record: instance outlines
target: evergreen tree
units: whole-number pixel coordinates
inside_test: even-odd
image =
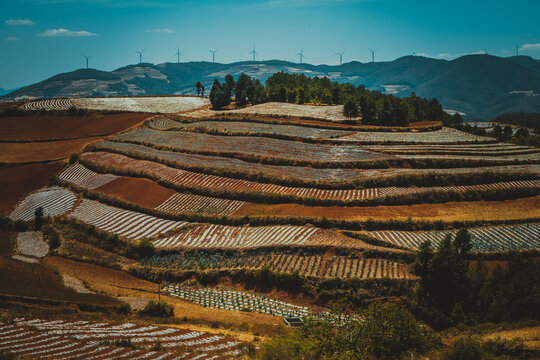
[[[235,83],[234,79],[232,75],[229,74],[225,76],[225,81],[226,87],[229,97],[232,97],[233,93],[234,95],[235,87]]]
[[[343,108],[343,115],[348,118],[351,119],[354,117],[358,117],[359,116],[358,105],[354,100],[350,99],[345,102],[345,104]]]
[[[210,100],[213,109],[218,110],[226,106],[230,103],[230,98],[227,91],[223,90],[222,86],[219,81],[215,78],[212,88],[210,92]]]
[[[198,80],[196,84],[197,95],[200,96],[201,96],[202,85]]]
[[[247,91],[252,82],[250,77],[243,73],[238,77],[235,87],[236,101],[238,105],[243,106],[247,104],[247,95],[248,97]]]

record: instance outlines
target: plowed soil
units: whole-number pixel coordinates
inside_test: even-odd
[[[56,173],[63,167],[58,161],[53,163],[37,164],[8,167],[0,167],[0,214],[7,214],[11,208],[15,206],[17,202],[27,194],[48,184],[50,175]]]
[[[45,142],[13,143],[0,143],[0,162],[13,163],[20,163],[38,161],[55,160],[67,158],[73,153],[79,152],[88,144],[103,138],[104,137],[89,137],[78,139],[57,141]]]
[[[138,204],[145,207],[154,208],[162,203],[176,192],[175,191],[165,188],[153,181],[147,179],[126,177],[121,177],[113,181],[98,188],[97,190],[120,198],[124,200]]]
[[[26,116],[6,117],[0,118],[0,141],[33,140],[58,139],[64,139],[78,137],[86,137],[104,134],[111,134],[131,127],[139,123],[149,116],[148,114],[138,113],[129,113],[127,114],[117,114],[109,115],[72,117],[68,116],[38,116],[40,115]]]
[[[540,217],[540,195],[536,197],[502,201],[452,202],[440,204],[424,204],[397,206],[351,207],[337,207],[305,206],[294,204],[282,204],[272,205],[247,203],[234,214],[239,216],[250,215],[289,216],[322,217],[354,220],[381,219],[405,219],[409,218],[421,220],[469,221],[480,220],[507,220]]]

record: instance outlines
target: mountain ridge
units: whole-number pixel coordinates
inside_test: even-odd
[[[51,97],[122,96],[128,95],[195,94],[195,82],[202,81],[208,94],[214,78],[222,78],[229,73],[236,76],[243,72],[263,82],[275,72],[303,73],[307,76],[326,76],[334,81],[351,83],[356,86],[363,85],[368,89],[381,91],[399,96],[409,96],[413,91],[419,96],[430,98],[437,97],[444,108],[463,112],[476,119],[488,119],[510,112],[540,112],[540,61],[527,56],[516,56],[505,58],[488,55],[467,55],[450,61],[416,56],[405,56],[392,61],[369,63],[353,61],[339,65],[318,65],[294,63],[282,60],[244,61],[227,64],[206,62],[172,63],[151,64],[145,63],[128,65],[109,72],[95,69],[81,69],[56,75],[40,82],[18,89],[0,98],[7,100],[28,97],[42,98]]]

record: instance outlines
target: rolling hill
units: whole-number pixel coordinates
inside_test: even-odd
[[[7,100],[25,97],[65,97],[147,95],[152,94],[187,94],[196,92],[194,85],[198,80],[204,84],[208,93],[214,78],[222,78],[227,74],[238,75],[242,72],[264,81],[275,72],[303,73],[309,76],[326,76],[335,81],[351,83],[358,86],[362,84],[371,90],[377,90],[401,96],[407,96],[412,92],[426,98],[437,97],[445,108],[464,112],[472,118],[488,119],[510,112],[540,112],[540,62],[527,56],[516,56],[505,58],[487,55],[467,55],[451,61],[433,59],[417,56],[406,56],[390,62],[363,63],[351,62],[338,66],[301,64],[278,60],[256,62],[250,61],[227,64],[202,62],[150,64],[146,63],[131,65],[109,72],[92,69],[82,69],[57,75],[38,83],[16,90],[2,98]]]

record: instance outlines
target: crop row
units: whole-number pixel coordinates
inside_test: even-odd
[[[181,286],[178,284],[166,284],[164,290],[172,295],[191,302],[207,307],[219,309],[238,311],[246,310],[278,316],[289,317],[304,317],[309,315],[308,308],[269,298],[262,295],[258,295],[246,292],[224,289],[200,288]]]
[[[63,180],[67,181],[85,189],[95,189],[104,185],[118,178],[118,176],[110,174],[100,174],[88,169],[82,164],[76,164],[65,169],[58,177]]]
[[[70,99],[62,98],[57,99],[45,99],[28,102],[20,106],[21,109],[28,110],[66,110],[74,106]]]
[[[394,157],[362,149],[357,146],[338,146],[315,144],[258,137],[244,137],[240,136],[234,137],[233,142],[228,136],[218,136],[191,132],[159,131],[146,128],[117,135],[113,140],[141,144],[150,144],[184,152],[195,152],[208,155],[220,155],[249,157],[255,160],[262,158],[270,158],[297,161],[306,165],[310,163],[347,162],[354,162],[385,159]]]
[[[28,221],[35,219],[35,212],[39,207],[43,208],[43,212],[44,216],[55,216],[63,214],[71,210],[76,202],[76,197],[74,193],[66,189],[58,187],[51,187],[38,191],[27,196],[22,200],[9,216],[10,219]]]
[[[302,198],[326,200],[354,201],[389,196],[436,191],[466,191],[495,190],[519,188],[535,188],[540,187],[540,180],[527,180],[489,184],[457,186],[413,188],[409,187],[393,187],[358,189],[334,190],[300,187],[292,187],[244,180],[240,180],[223,177],[192,172],[174,168],[158,163],[145,160],[137,160],[119,154],[99,152],[84,153],[81,158],[88,164],[113,170],[126,174],[143,174],[152,179],[166,182],[175,186],[187,189],[205,188],[213,191],[244,192],[283,196],[289,196],[293,198]]]
[[[315,139],[329,139],[351,134],[350,131],[324,129],[312,127],[289,125],[283,125],[262,123],[250,122],[228,121],[203,121],[187,123],[183,123],[174,121],[165,122],[164,120],[158,119],[148,125],[152,128],[159,130],[186,129],[184,130],[196,129],[198,128],[211,131],[214,130],[227,133],[256,134],[271,134],[302,138]]]
[[[99,229],[120,235],[130,239],[139,239],[152,237],[184,226],[188,223],[161,219],[156,217],[127,210],[116,208],[91,200],[83,199],[80,205],[76,207],[70,215],[71,217],[96,227]]]
[[[540,248],[540,223],[533,223],[529,224],[512,225],[469,229],[472,239],[472,251],[485,252],[517,250],[527,250]],[[403,231],[374,231],[367,234],[380,240],[404,247],[416,249],[425,241],[429,240],[436,248],[448,234],[455,234],[455,231],[428,231],[424,232],[420,231],[415,232]]]
[[[246,203],[242,201],[217,198],[183,193],[176,193],[155,208],[159,210],[176,213],[199,213],[219,215],[232,215]]]
[[[353,240],[335,232],[312,227],[298,226],[285,226],[237,227],[221,225],[199,225],[190,228],[177,234],[155,240],[154,247],[167,250],[193,248],[227,248],[242,249],[278,246],[311,246],[326,245],[373,248],[362,242]]]
[[[207,334],[202,332],[153,326],[145,326],[128,323],[121,324],[80,321],[46,320],[17,318],[12,326],[0,323],[0,350],[21,357],[42,358],[49,357],[67,359],[132,359],[136,358],[157,359],[174,359],[178,358],[193,359],[231,359],[239,354],[239,343],[220,335]],[[117,341],[129,341],[135,346],[150,346],[159,342],[165,351],[152,351],[135,348],[110,346]]]
[[[451,128],[441,128],[443,129],[426,132],[355,132],[352,134],[341,137],[338,139],[345,141],[359,141],[369,143],[416,143],[434,144],[455,143],[493,143],[493,138],[479,136],[475,135]]]
[[[412,277],[404,264],[392,260],[375,258],[364,258],[331,257],[325,260],[323,255],[303,255],[278,253],[258,254],[251,255],[234,253],[228,255],[196,253],[192,255],[182,254],[173,254],[148,258],[141,260],[141,265],[146,266],[165,268],[176,268],[184,270],[229,269],[238,269],[242,268],[255,270],[267,266],[275,272],[297,272],[302,276],[322,277],[359,278],[364,279],[377,278],[406,279]]]

